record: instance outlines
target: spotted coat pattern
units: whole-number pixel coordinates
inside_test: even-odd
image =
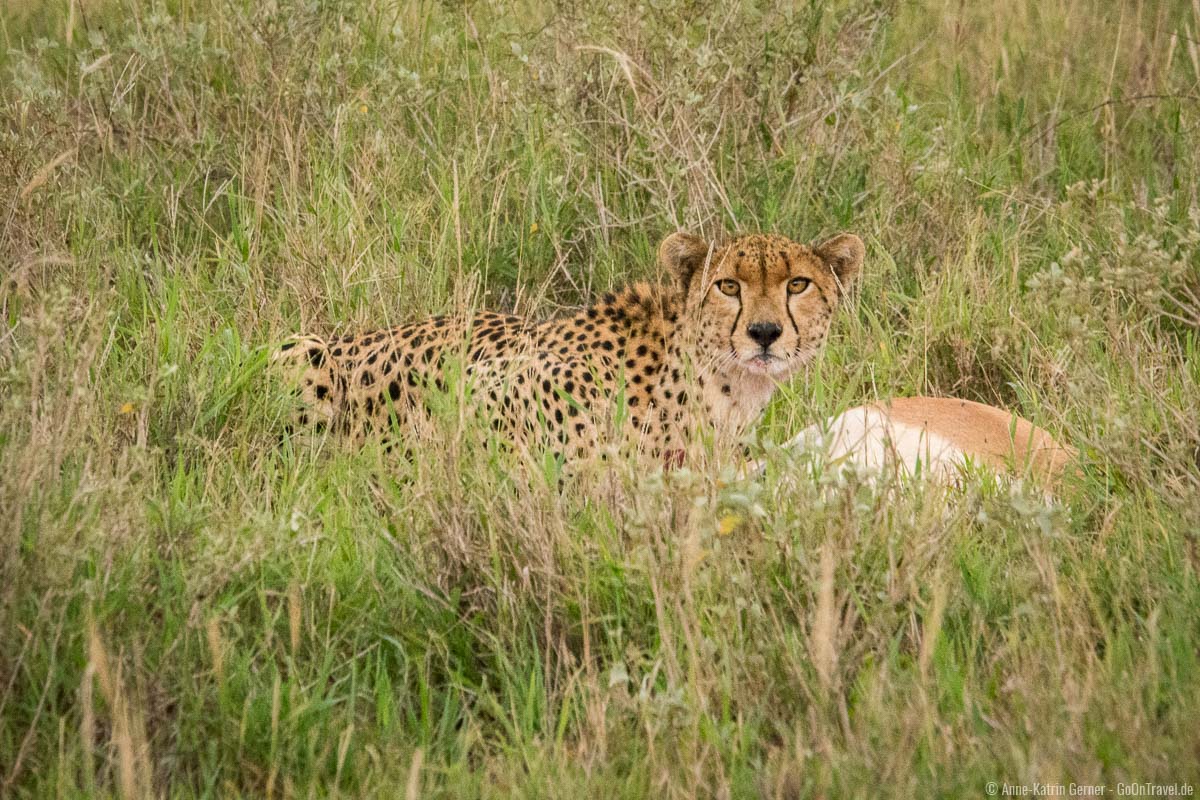
[[[327,339],[311,335],[296,336],[280,347],[275,361],[287,367],[302,400],[296,421],[302,426],[335,431],[357,440],[374,432],[420,427],[434,396],[458,390],[454,375],[467,375],[472,401],[500,433],[510,440],[545,443],[565,459],[584,457],[609,440],[659,458],[676,458],[698,426],[736,437],[761,413],[776,386],[810,360],[824,345],[836,305],[862,265],[863,245],[856,235],[843,234],[812,248],[773,234],[741,236],[716,247],[694,236],[676,232],[661,243],[658,258],[672,280],[662,285],[637,283],[605,296],[574,314],[539,323],[520,317],[486,312],[467,319],[436,317],[384,330]]]

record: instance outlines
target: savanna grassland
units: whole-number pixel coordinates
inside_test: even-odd
[[[290,0],[5,0],[0,15],[0,797],[984,797],[986,784],[1166,782],[1200,783],[1200,2],[1066,0],[546,3]],[[803,241],[850,229],[867,241],[866,270],[823,358],[779,392],[750,450],[784,465],[776,444],[808,422],[871,398],[920,393],[959,396],[1009,406],[1081,450],[1082,470],[1057,501],[978,475],[948,498],[919,484],[880,494],[847,474],[741,482],[699,443],[690,467],[663,476],[617,461],[606,482],[561,481],[554,463],[492,446],[451,396],[409,461],[372,446],[301,445],[281,435],[288,397],[264,370],[270,347],[295,330],[339,333],[480,307],[546,317],[632,278],[656,278],[656,243],[678,227],[705,234],[773,230]]]

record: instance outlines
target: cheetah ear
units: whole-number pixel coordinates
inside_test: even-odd
[[[865,246],[859,237],[850,233],[842,233],[814,247],[814,253],[824,261],[833,272],[843,289],[852,284],[861,270],[865,254]]]
[[[661,244],[658,252],[659,260],[664,269],[677,280],[683,289],[687,291],[695,275],[703,268],[709,252],[709,244],[700,238],[683,232],[676,232],[666,237]]]

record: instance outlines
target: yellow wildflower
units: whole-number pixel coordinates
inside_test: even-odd
[[[731,512],[724,515],[718,520],[718,534],[722,536],[728,535],[735,531],[744,521],[741,515]]]

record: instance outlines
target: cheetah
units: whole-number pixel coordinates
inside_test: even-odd
[[[608,442],[667,461],[681,459],[687,444],[699,431],[737,438],[761,414],[775,389],[822,350],[835,310],[861,269],[865,248],[859,237],[845,232],[811,247],[779,235],[746,234],[718,244],[681,232],[667,236],[657,255],[668,280],[661,284],[636,283],[605,295],[577,313],[538,323],[522,317],[488,312],[464,319],[439,316],[379,331],[327,339],[306,334],[290,339],[276,352],[276,361],[289,366],[302,404],[296,421],[310,429],[336,431],[358,442],[366,436],[418,427],[433,397],[452,390],[454,374],[470,376],[471,402],[508,441],[545,442],[563,461],[584,458]]]

